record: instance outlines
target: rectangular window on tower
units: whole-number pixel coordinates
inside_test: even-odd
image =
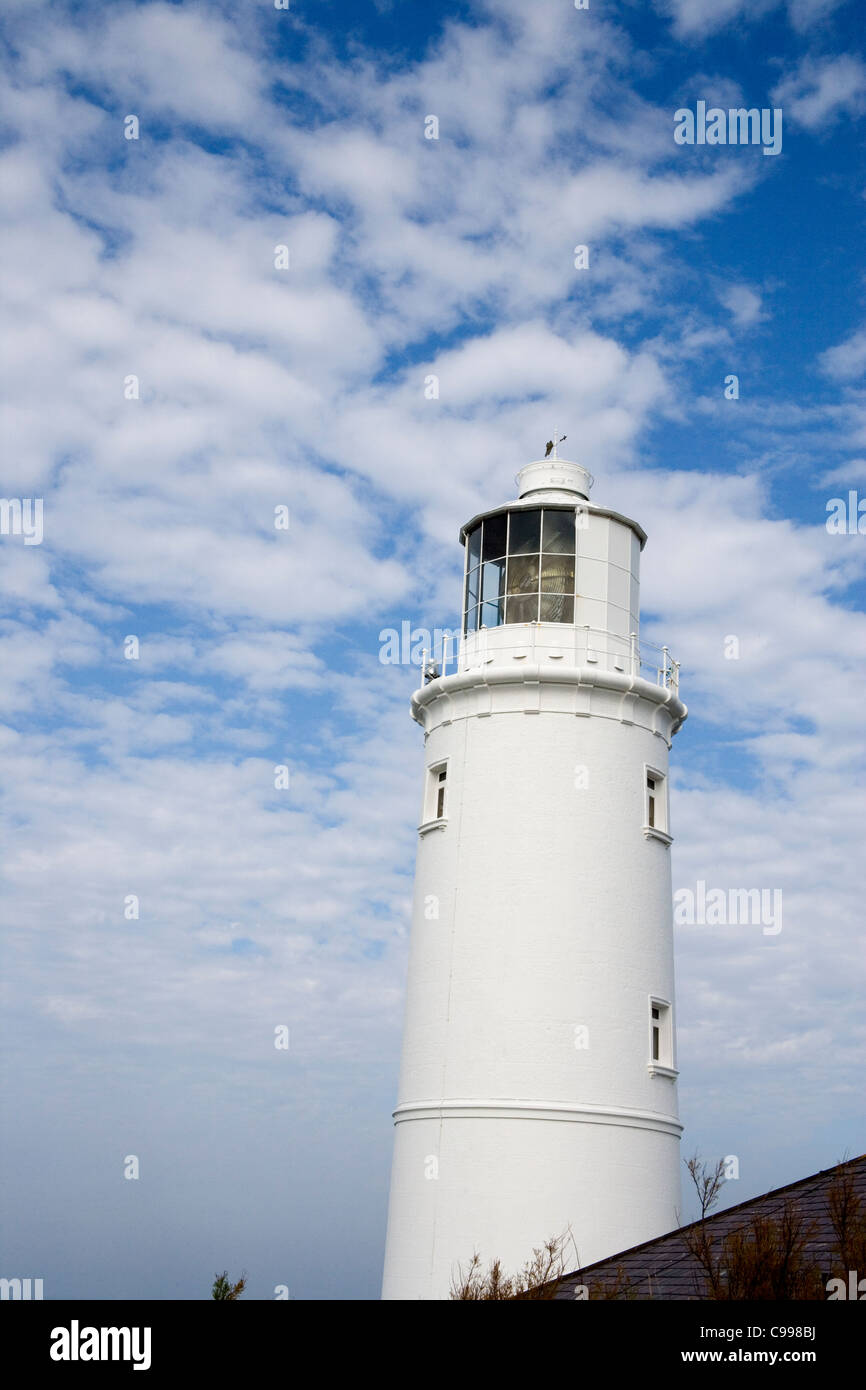
[[[423,825],[428,826],[433,825],[446,819],[447,813],[447,763],[440,763],[427,769],[427,782],[423,815]]]
[[[674,1072],[672,1012],[669,1002],[652,996],[649,1001],[650,1009],[650,1031],[649,1068],[651,1073],[658,1072],[662,1074]]]
[[[436,795],[437,793],[436,808],[436,818],[443,818],[445,813],[445,794],[446,770],[442,769],[437,774]]]
[[[647,838],[651,837],[660,839],[667,843],[671,843],[672,838],[669,833],[667,780],[664,774],[648,765],[644,765],[645,781],[644,806],[644,833]]]

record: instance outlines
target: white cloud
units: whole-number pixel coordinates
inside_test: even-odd
[[[269,632],[257,631],[247,636],[239,633],[213,648],[208,657],[208,664],[214,669],[243,680],[251,689],[284,690],[295,688],[316,689],[323,684],[324,665],[314,654],[306,650],[289,634],[282,632]]]
[[[806,33],[831,15],[843,4],[846,0],[788,0],[788,12],[791,24],[799,33]]]
[[[773,102],[783,110],[783,117],[811,131],[827,129],[843,114],[859,115],[866,105],[866,65],[854,55],[844,54],[834,58],[821,59],[805,56],[795,71],[785,76],[774,88],[771,94]]]
[[[697,37],[720,30],[745,13],[751,18],[757,19],[776,7],[780,0],[712,0],[711,4],[703,0],[656,0],[657,7],[662,13],[671,16],[677,36],[686,39]]]
[[[845,341],[822,352],[818,360],[820,368],[827,376],[843,381],[849,381],[861,377],[866,371],[866,328],[855,333]]]
[[[214,130],[241,129],[257,115],[263,71],[254,54],[246,52],[232,26],[211,9],[186,8],[153,0],[145,6],[124,5],[95,17],[82,14],[82,26],[37,24],[30,28],[25,60],[29,76],[42,81],[61,67],[110,93],[124,108],[123,114],[138,114],[144,140],[148,139],[150,122],[168,115]],[[122,124],[116,123],[118,141],[123,139]]]
[[[742,284],[734,284],[720,289],[719,298],[731,314],[737,326],[742,328],[754,326],[768,317],[763,309],[761,295],[749,286]]]
[[[763,18],[778,8],[784,0],[656,0],[656,9],[672,18],[677,36],[686,39],[698,39],[721,30],[736,21],[752,23]],[[828,18],[845,0],[786,0],[787,17],[796,32],[804,33]]]
[[[824,473],[816,482],[816,486],[825,487],[840,484],[845,486],[859,484],[866,478],[866,458],[860,457],[855,457],[843,464]]]
[[[427,407],[420,388],[429,363],[401,385],[370,385],[386,356],[460,322],[469,305],[516,324],[542,318],[579,285],[572,252],[577,237],[592,241],[597,315],[635,311],[658,300],[659,278],[674,268],[648,248],[647,233],[690,226],[728,206],[748,186],[744,171],[671,168],[670,116],[634,99],[616,72],[628,47],[615,29],[550,14],[540,26],[516,5],[477,30],[454,24],[418,70],[388,76],[315,58],[307,68],[280,67],[280,77],[312,86],[332,118],[316,127],[289,126],[284,108],[268,107],[268,55],[241,49],[227,20],[158,4],[115,16],[93,33],[85,26],[66,48],[63,27],[32,33],[24,139],[0,156],[0,179],[8,188],[9,327],[16,341],[4,422],[19,443],[12,469],[21,492],[47,487],[54,550],[71,558],[112,597],[134,588],[139,598],[261,620],[339,619],[406,594],[410,574],[390,557],[370,554],[376,527],[371,481],[437,527],[448,477],[468,499],[485,479],[492,427],[505,447],[519,412],[509,408],[495,427],[483,402],[492,377],[478,371],[483,351],[501,352],[519,376],[520,340],[508,335],[444,360],[441,409]],[[608,380],[602,409],[593,408],[605,364],[624,361],[614,341],[574,331],[582,312],[574,305],[546,344],[534,389],[566,399],[574,389],[554,363],[563,341],[585,342],[592,351],[563,355],[582,382],[587,450],[628,450],[643,419],[665,396],[661,373],[646,353]],[[195,114],[215,128],[238,119],[267,167],[200,149],[187,138],[118,143],[116,171],[101,167],[116,118],[78,96],[64,98],[60,68],[143,92],[181,121]],[[606,93],[625,121],[600,121],[601,143],[568,141]],[[284,544],[267,531],[279,502],[290,504],[297,521]],[[552,61],[565,87],[555,106],[539,93]],[[441,111],[441,141],[423,139],[423,115],[433,107]],[[289,245],[291,269],[274,270],[276,244]],[[306,466],[324,457],[338,466],[324,479]],[[138,377],[140,400],[124,400],[124,381]],[[611,234],[632,240],[615,254],[603,248]],[[190,84],[176,83],[174,62],[190,65]],[[121,62],[117,48],[132,35],[135,51]],[[505,18],[525,39],[518,57]],[[337,532],[341,566],[321,561],[333,552]],[[45,381],[52,383],[53,409],[44,410]],[[217,116],[211,108],[223,86],[228,95]],[[443,487],[429,488],[423,458]],[[549,426],[526,421],[526,439]],[[55,491],[47,484],[62,457]],[[481,432],[465,428],[478,413]],[[483,69],[484,84],[465,81]]]

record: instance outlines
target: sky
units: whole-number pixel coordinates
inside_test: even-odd
[[[642,558],[642,636],[672,647],[690,713],[671,753],[672,886],[780,890],[783,926],[678,924],[675,932],[682,1153],[738,1158],[725,1206],[865,1151],[863,882],[866,515],[866,299],[862,261],[866,72],[857,5],[840,0],[590,0],[488,0],[422,6],[408,0],[170,3],[5,0],[0,124],[4,352],[2,497],[42,503],[42,536],[0,520],[0,896],[2,983],[0,1275],[43,1278],[45,1298],[206,1299],[215,1273],[248,1274],[248,1299],[377,1299],[381,1279],[423,748],[408,708],[418,665],[380,660],[386,630],[458,626],[463,521],[515,496],[514,477],[557,428],[596,478],[592,500],[636,518],[650,537]],[[782,110],[782,149],[675,142],[675,112],[698,105]]]

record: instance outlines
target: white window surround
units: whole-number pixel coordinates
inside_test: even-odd
[[[447,817],[423,822],[417,828],[419,834],[423,836],[432,831],[437,830],[444,830],[448,824]]]
[[[665,773],[645,762],[643,787],[644,821],[642,828],[645,839],[655,838],[668,846],[674,841],[670,831],[668,779]],[[648,784],[651,777],[655,782],[655,790],[651,792]],[[650,800],[652,796],[654,803],[654,814],[651,815]]]
[[[659,1076],[675,1079],[679,1074],[675,1065],[674,1044],[673,1011],[670,1002],[657,996],[649,996],[648,1001],[649,1029],[649,1059],[646,1066],[650,1076]]]
[[[677,1069],[652,1061],[647,1064],[647,1069],[650,1076],[660,1076],[675,1080],[679,1074]]]
[[[435,829],[444,829],[448,822],[448,803],[450,791],[448,780],[449,759],[446,758],[428,766],[426,772],[424,800],[421,823],[418,827],[418,833],[423,834]]]

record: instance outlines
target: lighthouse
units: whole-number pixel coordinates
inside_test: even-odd
[[[688,713],[679,696],[679,667],[667,650],[640,641],[638,564],[647,537],[638,522],[590,500],[592,477],[581,464],[559,458],[556,436],[545,458],[521,468],[516,499],[472,517],[459,532],[464,554],[462,633],[457,650],[434,653],[410,705],[424,733],[423,777],[402,1057],[397,1104],[383,1292],[386,1299],[444,1299],[475,1251],[515,1272],[551,1237],[567,1236],[566,1259],[576,1268],[667,1232],[677,1224],[680,1197],[668,766],[670,743]]]

